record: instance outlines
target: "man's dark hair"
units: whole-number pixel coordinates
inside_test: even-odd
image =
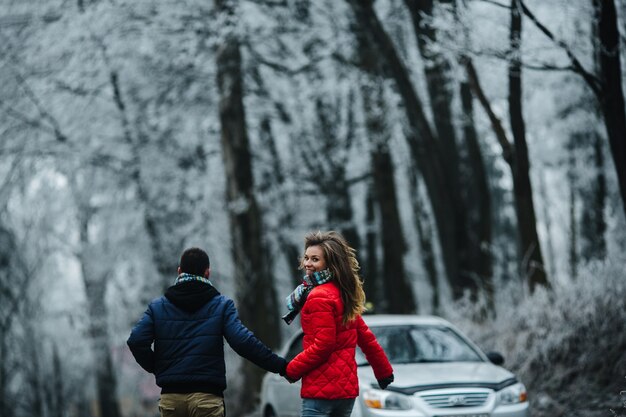
[[[204,276],[204,273],[210,265],[208,254],[203,250],[193,246],[192,248],[186,249],[181,256],[179,265],[182,273],[186,273],[199,276]]]

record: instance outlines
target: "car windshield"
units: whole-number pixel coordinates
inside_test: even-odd
[[[399,326],[370,327],[392,364],[440,362],[467,361],[473,362],[482,360],[478,353],[469,345],[453,330],[444,326],[426,326],[403,325]],[[356,360],[359,366],[368,364],[364,354],[357,347]]]

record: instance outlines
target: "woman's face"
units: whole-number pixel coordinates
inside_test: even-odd
[[[322,248],[316,245],[315,246],[311,246],[306,249],[303,259],[303,265],[307,275],[310,275],[317,271],[321,271],[327,268],[326,262]]]

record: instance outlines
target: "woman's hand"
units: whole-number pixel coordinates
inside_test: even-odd
[[[381,379],[378,380],[378,383],[381,389],[386,389],[390,383],[391,383],[394,381],[394,377],[393,372],[390,376],[385,378]]]

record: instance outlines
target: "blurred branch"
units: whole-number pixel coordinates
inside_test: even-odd
[[[371,177],[372,179],[372,173],[369,171],[355,177],[349,178],[346,181],[349,187],[350,186],[351,186],[370,179]]]
[[[550,63],[544,63],[540,62],[536,63],[529,63],[524,61],[520,61],[521,67],[531,70],[540,71],[569,71],[576,72],[573,65],[558,65]],[[495,49],[488,49],[486,50],[470,50],[464,53],[465,56],[493,58],[500,60],[504,60],[508,61],[511,59],[509,52]]]
[[[271,61],[264,58],[261,54],[256,51],[252,45],[248,42],[241,43],[251,54],[258,62],[280,73],[283,73],[291,76],[300,74],[309,70],[314,67],[317,60],[311,60],[307,63],[299,67],[291,68],[286,65],[282,63]]]
[[[559,66],[551,64],[529,64],[521,63],[522,68],[537,71],[574,71],[574,67],[570,65],[568,66]]]
[[[55,135],[60,141],[65,141],[65,137],[62,134],[63,140],[59,139],[57,135],[59,134],[55,128],[43,123],[39,120],[35,119],[32,119],[28,116],[10,106],[1,99],[0,100],[0,107],[2,107],[5,113],[9,116],[27,125],[43,130],[48,133]]]
[[[503,151],[503,156],[505,160],[510,166],[512,163],[514,150],[510,140],[508,138],[502,123],[493,110],[490,103],[485,94],[474,66],[470,58],[466,57],[461,57],[461,63],[465,66],[471,90],[477,98],[488,116],[497,139],[501,146]]]
[[[46,120],[51,126],[55,136],[58,141],[63,142],[67,142],[67,136],[62,133],[61,130],[60,125],[56,119],[50,113],[46,111],[44,107],[29,86],[26,81],[19,72],[15,71],[15,76],[20,84],[20,85],[33,104],[34,104],[42,119]]]
[[[589,86],[598,98],[601,94],[601,83],[595,75],[587,71],[580,62],[569,47],[564,41],[556,39],[555,35],[544,25],[536,17],[528,8],[522,0],[518,3],[520,4],[523,12],[535,25],[539,30],[543,33],[558,46],[565,51],[572,63],[572,70],[582,76],[585,81]]]
[[[580,75],[598,98],[601,93],[601,84],[598,78],[592,73],[587,71],[568,45],[564,41],[557,39],[555,35],[544,25],[526,5],[523,1],[519,1],[523,12],[540,31],[561,49],[566,53],[572,64],[573,65],[561,67],[554,65],[548,64],[540,66],[534,66],[526,64],[522,64],[523,67],[533,70],[548,71],[571,71]],[[495,0],[479,0],[485,3],[491,4],[503,8],[510,9],[510,6],[502,4]],[[497,51],[494,53],[489,53],[485,54],[480,52],[474,53],[474,55],[490,55],[499,58],[504,58],[506,54]]]
[[[103,88],[106,84],[102,84],[93,89],[89,89],[81,87],[75,87],[69,84],[62,80],[57,80],[53,83],[62,91],[66,91],[74,95],[81,97],[98,96]]]
[[[10,193],[9,189],[9,185],[13,184],[15,177],[14,175],[18,167],[22,160],[22,155],[18,153],[11,163],[11,166],[3,182],[0,186],[0,206],[5,207],[6,202]]]
[[[32,119],[4,103],[1,99],[0,104],[7,109],[8,114],[28,125],[46,130],[48,133],[52,133],[59,142],[67,142],[67,136],[63,134],[59,124],[55,117],[50,114],[44,107],[38,98],[19,71],[18,66],[15,62],[17,60],[12,51],[8,54],[9,58],[7,61],[10,66],[19,85],[26,94],[26,95],[35,106],[41,118],[47,122],[50,126],[46,126],[37,120]],[[6,36],[2,35],[6,44],[10,46],[10,42]]]
[[[481,0],[482,2],[494,5],[495,6],[506,9],[510,9],[510,6],[505,4],[499,3],[498,1],[492,0]]]

